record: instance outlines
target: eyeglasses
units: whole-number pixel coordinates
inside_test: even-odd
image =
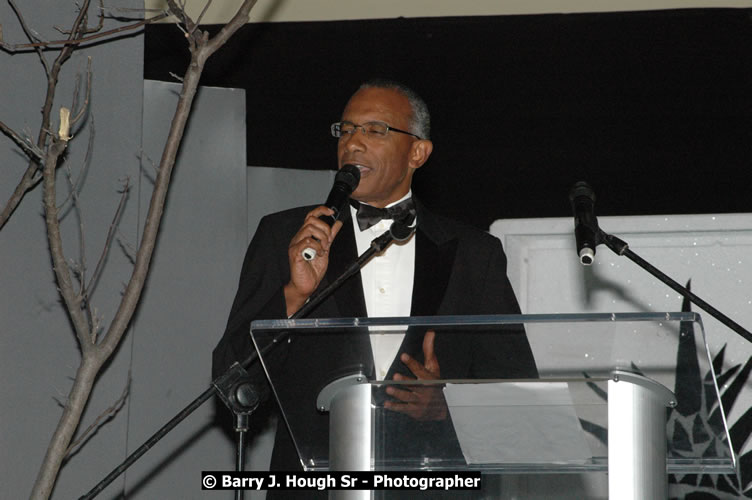
[[[383,122],[377,121],[368,122],[361,125],[358,125],[348,121],[334,122],[330,128],[332,136],[336,138],[340,138],[347,135],[352,135],[360,128],[367,137],[380,138],[385,137],[389,131],[397,132],[415,137],[421,139],[418,135],[392,127]]]

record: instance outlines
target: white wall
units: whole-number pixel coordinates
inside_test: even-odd
[[[573,220],[568,218],[496,220],[490,231],[501,239],[509,260],[508,274],[525,313],[626,312],[669,312],[681,310],[682,296],[626,258],[616,255],[603,245],[598,246],[593,266],[582,266],[577,258],[573,233]],[[599,224],[603,230],[626,241],[632,251],[682,285],[690,279],[692,292],[731,318],[749,332],[752,328],[752,214],[720,214],[623,217],[600,217]],[[716,320],[694,304],[692,310],[701,314],[710,351],[714,354],[727,344],[724,369],[746,361],[752,354],[752,345],[729,328]],[[728,415],[732,423],[752,404],[752,384],[742,394],[743,399]],[[665,353],[670,360],[677,353]]]

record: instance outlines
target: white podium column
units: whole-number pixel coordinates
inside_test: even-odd
[[[373,440],[371,398],[372,386],[366,382],[365,375],[357,374],[342,378],[328,385],[320,393],[317,402],[319,409],[323,411],[329,410],[329,471],[370,471],[372,466]],[[329,490],[329,500],[368,500],[372,498],[372,492],[368,490]]]
[[[667,451],[666,420],[666,408],[676,404],[673,393],[663,386],[648,378],[632,373],[614,370],[612,379],[608,383],[608,454],[609,500],[663,500],[668,498],[668,479],[666,467]]]

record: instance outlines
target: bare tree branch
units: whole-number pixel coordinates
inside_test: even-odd
[[[214,37],[209,43],[210,49],[210,54],[212,54],[227,42],[232,35],[241,27],[248,22],[250,11],[257,2],[257,0],[245,0],[239,9],[233,17]]]
[[[119,7],[114,8],[107,9],[116,12],[137,12],[141,13],[150,12],[165,12],[165,9],[153,8],[137,8]]]
[[[108,408],[103,411],[81,434],[77,439],[70,444],[66,450],[65,455],[69,456],[73,449],[82,444],[88,439],[88,436],[100,428],[104,423],[115,415],[123,406],[129,394],[132,379],[130,373],[129,373],[127,382],[119,398]]]
[[[177,81],[182,83],[184,79],[179,75],[178,75],[173,72],[169,72],[170,76],[171,76]]]
[[[25,195],[28,190],[39,180],[34,178],[36,171],[37,160],[33,159],[32,162],[33,166],[28,167],[21,179],[6,203],[6,205],[0,213],[0,230],[3,227]]]
[[[173,0],[167,0],[169,14],[175,17],[177,21],[176,23],[178,27],[185,35],[189,41],[191,53],[195,47],[192,41],[192,36],[196,26],[186,12],[184,3],[181,0],[180,5],[176,5]],[[181,26],[185,24],[185,28]]]
[[[49,149],[44,168],[44,193],[43,200],[48,237],[48,242],[59,292],[64,301],[75,330],[81,349],[85,353],[92,348],[88,334],[88,323],[81,310],[81,297],[74,289],[70,274],[70,270],[63,252],[62,238],[60,232],[60,225],[56,203],[56,184],[55,175],[59,158],[67,147],[67,141],[55,137]]]
[[[126,258],[128,259],[131,265],[135,265],[135,259],[136,251],[131,244],[123,234],[119,230],[117,240],[117,241]]]
[[[207,0],[199,16],[196,21],[194,29],[199,26],[206,12],[210,6],[212,2],[212,0]]]
[[[69,269],[64,256],[56,200],[56,186],[55,177],[58,160],[67,147],[67,141],[55,137],[49,147],[44,166],[43,179],[44,192],[43,199],[49,248],[59,293],[64,302],[82,353],[82,360],[57,428],[52,438],[31,494],[32,499],[47,499],[50,494],[72,436],[75,431],[92,388],[92,383],[102,364],[93,353],[94,345],[91,341],[88,321],[81,308],[81,297],[74,291]],[[61,135],[68,135],[65,130]]]
[[[85,297],[87,302],[92,293],[101,274],[106,257],[112,245],[113,239],[117,231],[118,224],[126,202],[130,187],[129,183],[130,179],[126,177],[121,194],[120,201],[117,208],[110,225],[104,245],[103,249],[96,267],[89,282],[85,288]]]
[[[63,458],[79,421],[93,386],[93,381],[102,365],[90,354],[84,354],[81,362],[76,373],[73,386],[65,403],[62,414],[55,431],[33,489],[30,496],[31,500],[43,500],[49,498]],[[77,425],[70,425],[73,421]]]
[[[123,32],[134,30],[143,26],[168,17],[168,14],[163,13],[153,17],[137,22],[133,24],[116,28],[100,33],[94,35],[76,38],[21,44],[12,44],[2,43],[0,46],[10,52],[14,52],[25,49],[32,48],[50,47],[59,45],[68,46],[81,44],[106,37]]]
[[[79,283],[79,296],[83,296],[86,271],[85,244],[83,218],[78,197],[78,193],[72,177],[72,172],[69,165],[65,165],[66,177],[68,181],[70,193],[69,197],[72,201],[72,205],[78,219],[79,225],[79,259],[77,272],[75,273]]]
[[[123,292],[121,302],[108,328],[98,337],[99,319],[89,307],[88,300],[102,271],[106,254],[111,246],[127,195],[127,183],[109,230],[100,259],[89,281],[80,294],[74,289],[70,267],[65,259],[56,198],[56,171],[71,136],[70,126],[84,115],[77,111],[71,121],[70,113],[61,110],[60,127],[56,133],[49,132],[56,85],[61,67],[81,43],[122,31],[165,17],[166,13],[130,26],[85,37],[87,14],[91,0],[84,0],[80,11],[72,26],[68,40],[26,44],[33,48],[60,46],[60,51],[48,73],[48,85],[37,147],[44,152],[42,163],[43,195],[48,243],[59,294],[63,301],[83,355],[71,390],[64,404],[63,413],[51,440],[31,495],[32,499],[45,499],[49,497],[65,456],[82,444],[101,423],[101,417],[77,440],[71,444],[98,373],[120,342],[132,318],[144,287],[157,239],[173,168],[205,63],[248,19],[248,15],[257,0],[245,0],[231,21],[212,39],[191,20],[174,0],[168,0],[169,12],[178,17],[186,28],[191,60],[184,76],[177,106],[155,178],[153,191],[131,275]],[[34,185],[38,164],[31,162],[16,190],[20,194],[7,204],[0,217],[0,230],[28,189]]]
[[[44,152],[40,150],[37,146],[32,143],[30,139],[22,137],[1,121],[0,122],[0,130],[7,135],[19,145],[28,156],[37,161],[41,161],[44,157]]]
[[[149,156],[147,152],[142,149],[137,155],[137,157],[142,163],[145,159],[150,165],[155,173],[159,170],[159,165]],[[149,177],[149,181],[153,181],[153,178]]]
[[[194,38],[199,32],[203,45],[191,50],[191,61],[187,70],[175,113],[162,156],[144,227],[142,240],[136,258],[133,273],[123,295],[123,299],[106,335],[100,344],[107,356],[114,351],[128,324],[138,302],[149,267],[158,232],[168,187],[177,154],[205,62],[217,50],[242,26],[247,22],[249,13],[258,0],[245,0],[233,18],[212,40],[207,42],[208,36],[197,29]],[[171,9],[177,8],[173,0],[167,0]]]
[[[33,34],[31,29],[27,25],[21,12],[15,4],[14,0],[8,0],[8,1],[16,16],[24,32],[31,42],[33,43],[39,39]],[[50,69],[46,60],[40,46],[36,50],[36,51],[45,70],[46,75],[49,79]],[[0,47],[5,47],[5,43],[0,43]]]
[[[47,88],[45,100],[42,110],[42,119],[36,145],[39,150],[44,150],[47,143],[48,133],[58,77],[63,64],[67,61],[74,50],[73,46],[67,45],[61,49],[52,66],[48,67],[46,60],[41,58],[47,73]],[[32,158],[29,163],[21,179],[0,213],[0,231],[20,203],[27,192],[37,184],[40,179],[36,174],[44,160]],[[77,36],[78,30],[85,16],[85,12],[89,9],[90,0],[85,0],[71,30],[71,37]],[[13,3],[13,0],[9,0],[21,24],[25,27],[25,21]],[[27,36],[33,36],[27,33]]]
[[[84,101],[78,111],[76,113],[79,90],[78,87],[78,79],[77,81],[76,90],[74,90],[74,100],[71,108],[75,114],[74,118],[70,121],[72,125],[76,124],[85,114],[88,109],[91,95],[92,85],[92,71],[91,67],[92,59],[90,55],[87,59],[87,81]]]
[[[76,194],[80,191],[84,176],[90,164],[91,156],[93,150],[96,131],[94,116],[93,113],[91,116],[89,130],[89,137],[86,152],[82,164],[81,170],[78,177],[69,190],[69,194],[63,202],[58,205],[58,211],[62,211],[68,202],[73,201],[74,194]],[[69,179],[73,179],[72,171],[67,167]]]
[[[95,315],[92,310],[91,299],[91,292],[86,284],[86,272],[88,268],[86,253],[84,220],[78,195],[81,187],[82,180],[89,167],[94,146],[94,140],[96,133],[95,121],[92,113],[89,128],[89,138],[83,163],[77,181],[73,182],[73,173],[67,161],[65,167],[69,188],[69,194],[65,201],[59,206],[58,211],[70,200],[79,223],[79,258],[74,269],[74,274],[79,283],[78,295],[81,301],[81,307],[85,310],[91,342],[95,343],[96,331],[95,325],[96,321]],[[65,126],[69,127],[73,123],[71,119],[66,126],[61,121],[61,128]],[[74,103],[75,97],[78,93],[74,93]],[[66,132],[70,137],[70,132]]]
[[[97,26],[93,28],[89,28],[87,27],[81,30],[81,33],[95,33],[99,31],[103,28],[104,20],[104,9],[103,0],[99,0],[99,4],[100,4],[98,17],[99,21]],[[70,34],[70,30],[68,30],[58,26],[54,26],[58,31],[63,34]],[[88,22],[88,13],[84,23],[86,26]]]

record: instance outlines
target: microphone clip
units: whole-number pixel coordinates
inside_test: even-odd
[[[406,217],[393,221],[389,229],[379,236],[373,239],[370,246],[378,253],[382,252],[392,241],[396,241],[400,242],[408,240],[416,230],[417,226],[414,215],[408,214]]]

